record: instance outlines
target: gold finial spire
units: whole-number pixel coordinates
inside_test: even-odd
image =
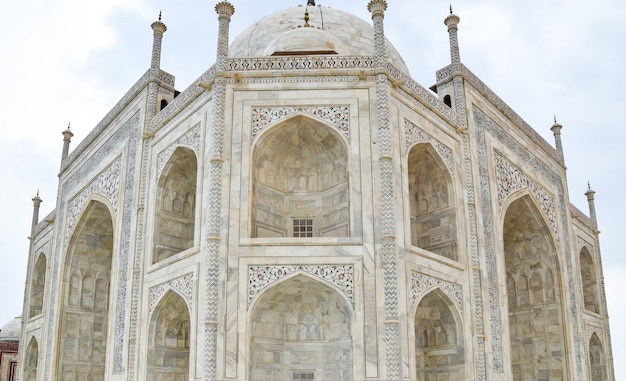
[[[304,27],[310,27],[309,21],[310,17],[309,18],[308,8],[305,12],[304,20],[305,22]]]

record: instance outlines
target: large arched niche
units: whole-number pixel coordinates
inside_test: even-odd
[[[597,276],[592,256],[587,248],[583,247],[580,252],[579,262],[583,292],[584,305],[586,310],[596,313],[600,313],[600,305],[598,293]]]
[[[465,380],[465,361],[464,336],[461,320],[453,303],[440,289],[435,289],[422,298],[416,310],[414,326],[415,330],[416,381],[444,380]]]
[[[70,241],[66,258],[63,284],[63,301],[60,313],[59,347],[57,364],[58,379],[66,381],[83,380],[104,380],[106,348],[109,314],[109,297],[114,239],[112,218],[108,208],[101,202],[91,201],[85,210]]]
[[[436,151],[430,143],[421,143],[413,146],[409,152],[407,161],[408,175],[411,245],[430,251],[453,260],[458,260],[457,247],[457,231],[456,216],[453,187],[451,176],[447,168]]]
[[[155,208],[153,263],[159,262],[194,246],[195,228],[195,220],[197,177],[197,159],[193,150],[185,147],[177,147],[173,152],[163,170],[158,181]]]
[[[24,367],[22,381],[36,381],[37,379],[38,362],[39,354],[39,350],[37,341],[35,337],[31,337],[25,352],[24,357]]]
[[[317,381],[352,381],[353,353],[352,328],[352,308],[343,296],[328,285],[304,275],[297,275],[275,285],[257,298],[250,313],[249,340],[249,381],[277,380],[282,381],[313,379]]]
[[[183,298],[175,292],[170,290],[165,294],[156,307],[150,320],[148,353],[147,360],[147,381],[173,380],[189,380],[190,344],[190,315],[188,307]]]
[[[28,317],[31,318],[41,314],[42,312],[44,295],[46,280],[46,258],[44,254],[40,253],[35,264],[31,277],[31,283],[29,303],[30,303],[29,308]]]
[[[350,237],[350,224],[348,166],[348,150],[343,138],[331,127],[305,116],[295,116],[273,127],[260,136],[254,147],[251,164],[251,212],[250,237],[255,238],[280,237]]]
[[[503,226],[503,236],[507,291],[508,318],[511,350],[510,355],[513,380],[567,380],[567,360],[564,336],[564,326],[560,277],[560,269],[554,243],[549,230],[540,213],[529,196],[525,195],[511,202],[506,211]]]
[[[591,376],[591,381],[605,381],[609,378],[607,376],[605,356],[603,346],[599,338],[596,333],[593,333],[590,340],[589,345],[589,365]]]

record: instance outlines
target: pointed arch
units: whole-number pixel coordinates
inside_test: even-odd
[[[198,162],[195,152],[190,148],[179,146],[173,151],[158,180],[155,205],[153,263],[157,263],[194,246],[196,217],[195,217]]]
[[[264,130],[257,139],[253,147],[251,167],[251,215],[250,238],[277,237],[350,237],[350,215],[348,163],[349,154],[345,139],[335,129],[320,121],[303,115],[296,115]]]
[[[503,227],[504,259],[507,278],[508,317],[511,352],[511,367],[514,380],[535,379],[567,379],[567,361],[564,334],[564,327],[562,299],[560,288],[558,257],[550,230],[541,215],[532,198],[527,194],[510,202],[504,216]]]
[[[109,209],[103,202],[91,201],[86,208],[79,221],[70,241],[65,262],[65,268],[60,319],[58,359],[58,379],[67,380],[89,379],[100,380],[104,378],[107,336],[109,316],[109,306],[110,280],[113,258],[114,236],[112,217]],[[94,303],[98,294],[105,298],[106,302],[97,306]],[[100,285],[101,290],[96,289],[98,278],[106,281]]]
[[[250,311],[249,340],[249,380],[254,381],[277,379],[290,380],[303,369],[309,369],[315,380],[338,381],[352,380],[353,347],[352,336],[352,308],[338,291],[319,281],[302,273],[274,284],[256,300]]]
[[[185,380],[189,379],[190,347],[190,330],[191,326],[189,309],[183,297],[172,290],[168,290],[158,303],[150,319],[148,346],[147,371],[148,380]]]
[[[595,332],[593,333],[590,340],[589,345],[589,365],[591,377],[591,381],[604,381],[608,380],[606,368],[606,363],[604,349],[601,341]]]
[[[424,296],[418,304],[415,314],[414,324],[415,336],[415,347],[416,379],[420,381],[441,380],[460,380],[465,379],[465,356],[462,321],[454,304],[442,290],[437,287]]]
[[[409,201],[411,236],[411,244],[453,260],[458,260],[457,247],[457,234],[456,215],[453,191],[452,177],[440,156],[430,143],[424,142],[415,145],[410,149],[407,160]]]
[[[30,303],[28,317],[31,318],[41,314],[43,307],[43,302],[45,291],[47,263],[45,253],[40,253],[35,263],[30,280],[31,281],[29,303]]]
[[[579,257],[579,262],[581,277],[584,305],[586,310],[596,313],[600,313],[600,305],[597,281],[597,275],[593,259],[587,247],[583,247],[580,252]]]
[[[23,381],[37,381],[37,376],[39,357],[39,352],[38,343],[35,337],[31,337],[25,352],[24,357],[23,377],[22,378]]]

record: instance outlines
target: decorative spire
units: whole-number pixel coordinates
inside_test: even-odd
[[[554,116],[554,123],[552,127],[551,128],[551,132],[552,130],[555,140],[555,147],[557,151],[558,156],[562,164],[564,164],[564,156],[561,138],[561,130],[563,126],[557,122],[556,116]]]
[[[218,33],[218,37],[216,67],[219,70],[224,70],[226,64],[226,60],[228,56],[229,34],[229,27],[231,16],[235,13],[235,9],[233,5],[226,1],[222,1],[215,5],[215,10],[218,15],[219,26]]]
[[[162,42],[163,34],[167,29],[166,25],[162,21],[162,11],[159,12],[158,20],[152,23],[151,27],[153,30],[153,43],[151,64],[150,68],[158,70],[160,69],[160,65]]]
[[[36,196],[32,199],[33,203],[33,211],[31,227],[31,238],[32,238],[34,231],[35,226],[38,224],[39,220],[39,214],[40,204],[42,203],[42,199],[39,196],[39,190],[38,188]]]
[[[309,21],[310,17],[309,16],[308,9],[306,9],[305,12],[304,20],[305,22],[304,27],[310,27]]]
[[[460,21],[459,17],[453,13],[451,4],[450,7],[450,13],[443,22],[448,28],[449,37],[450,43],[451,61],[453,73],[454,72],[460,71],[461,68],[460,53],[457,33],[458,29],[458,25]]]
[[[589,211],[590,217],[593,223],[593,227],[597,230],[598,225],[597,223],[597,219],[595,205],[595,191],[591,189],[590,184],[588,181],[588,190],[584,193],[587,197],[588,202],[589,206]]]
[[[70,144],[73,134],[70,129],[70,123],[68,123],[68,126],[66,130],[62,132],[63,137],[64,136],[63,142],[62,159],[62,163],[68,157]]]

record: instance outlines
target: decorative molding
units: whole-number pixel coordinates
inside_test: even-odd
[[[376,67],[373,56],[315,56],[313,57],[273,57],[251,58],[231,58],[226,61],[226,71],[246,71],[269,70],[300,70],[339,69],[372,69]]]
[[[532,180],[521,170],[514,165],[497,152],[493,155],[495,156],[496,175],[498,187],[497,192],[498,202],[501,207],[507,197],[518,190],[527,188],[535,199],[546,216],[558,242],[559,239],[559,233],[557,225],[554,196]]]
[[[411,301],[414,308],[417,307],[417,303],[425,293],[432,291],[435,288],[440,288],[458,308],[461,313],[463,310],[463,301],[462,288],[460,285],[431,277],[415,272],[411,272]]]
[[[594,257],[595,257],[594,252],[594,245],[586,240],[579,236],[577,236],[577,251],[579,254],[581,250],[585,247],[587,248],[590,254]],[[594,262],[595,262],[595,258],[594,258]]]
[[[256,107],[252,108],[252,122],[251,139],[253,142],[263,129],[272,123],[298,113],[314,116],[331,124],[350,141],[350,127],[349,129],[350,111],[349,106],[344,105],[338,106],[300,106],[272,107],[264,108]]]
[[[122,162],[122,158],[118,157],[103,171],[99,174],[97,178],[90,182],[88,186],[72,199],[68,202],[68,217],[66,231],[66,244],[68,243],[68,239],[73,231],[77,218],[83,210],[87,202],[92,194],[98,194],[103,196],[109,200],[113,208],[113,214],[116,215],[118,210],[118,197],[120,181],[120,175]]]
[[[589,346],[590,340],[593,334],[595,333],[601,341],[601,342],[604,348],[605,347],[604,340],[604,330],[600,327],[595,325],[589,324],[585,324],[585,337],[586,339],[585,344],[585,348],[589,348]]]
[[[453,157],[453,151],[448,147],[437,140],[425,132],[416,125],[404,118],[405,134],[405,150],[407,153],[412,145],[418,142],[427,142],[431,143],[446,165],[451,174],[454,172]]]
[[[174,142],[169,145],[157,155],[157,179],[160,177],[162,172],[170,158],[172,154],[177,147],[182,145],[187,146],[193,149],[199,158],[200,151],[201,133],[200,126],[200,122],[193,127],[186,133],[181,137]]]
[[[150,288],[149,291],[149,311],[148,316],[151,317],[156,307],[168,290],[174,290],[184,297],[190,308],[190,313],[192,312],[194,307],[193,302],[195,291],[195,273],[189,273],[180,277]]]
[[[351,265],[288,265],[284,266],[249,266],[248,271],[248,306],[257,294],[272,284],[288,276],[299,273],[307,273],[336,286],[344,293],[354,307],[354,267]]]

